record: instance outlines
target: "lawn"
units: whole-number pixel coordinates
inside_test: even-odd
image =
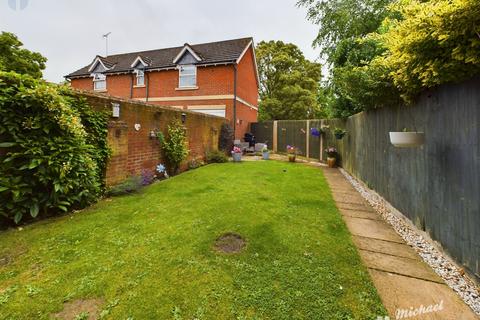
[[[303,165],[272,161],[216,164],[206,166],[154,184],[133,195],[106,199],[83,211],[0,233],[0,319],[48,319],[70,304],[82,306],[82,302],[96,299],[101,317],[107,319],[373,319],[386,312],[366,271],[361,262],[348,232],[335,205],[321,170]],[[213,248],[215,240],[225,232],[234,232],[246,238],[246,247],[238,254],[221,254]],[[87,314],[78,309],[77,319],[88,319]]]

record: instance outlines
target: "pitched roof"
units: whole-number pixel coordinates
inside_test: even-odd
[[[147,69],[175,68],[176,66],[173,62],[176,56],[182,51],[185,46],[130,53],[111,55],[104,57],[100,57],[102,61],[109,69],[104,73],[108,74],[122,72],[130,72],[134,70],[130,66],[135,60],[139,56],[148,61]],[[196,65],[205,65],[219,63],[233,63],[240,57],[248,45],[252,42],[252,38],[243,38],[239,39],[230,40],[199,44],[193,45],[189,45],[202,60]],[[93,62],[88,65],[66,76],[66,78],[72,78],[86,76],[90,76],[89,68]]]

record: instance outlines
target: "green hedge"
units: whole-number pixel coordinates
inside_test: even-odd
[[[77,97],[67,88],[48,84],[41,80],[36,80],[28,76],[12,73],[0,72],[0,214],[18,223],[29,216],[36,218],[39,214],[48,215],[83,207],[95,201],[102,192],[103,174],[108,156],[107,137],[107,115],[93,111],[82,99]]]

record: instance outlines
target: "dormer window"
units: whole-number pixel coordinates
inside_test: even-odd
[[[195,65],[181,65],[183,66],[179,66],[179,88],[189,88],[196,87],[197,82],[196,81],[196,75],[197,71]]]
[[[106,77],[104,74],[100,73],[94,73],[93,76],[94,90],[97,91],[105,91],[106,89]]]
[[[144,70],[138,69],[135,71],[136,75],[136,86],[144,86],[145,84],[145,77]]]

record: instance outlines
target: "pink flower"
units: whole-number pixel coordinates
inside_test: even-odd
[[[240,148],[235,146],[232,151],[231,153],[233,154],[234,153],[242,153],[242,150]]]

